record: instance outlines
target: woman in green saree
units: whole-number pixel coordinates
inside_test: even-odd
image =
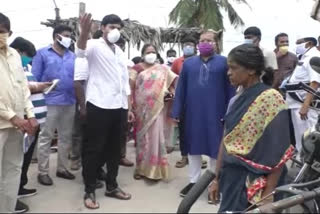
[[[130,72],[130,80],[134,82],[134,110],[136,118],[136,168],[134,176],[135,179],[140,179],[143,177],[154,180],[168,179],[169,175],[169,167],[166,148],[166,136],[170,136],[172,135],[164,132],[167,130],[172,131],[171,127],[173,125],[169,119],[167,112],[168,105],[168,101],[173,98],[174,88],[174,81],[177,77],[167,66],[158,64],[156,61],[157,57],[157,50],[153,45],[147,44],[143,47],[142,52],[143,62],[134,66]]]

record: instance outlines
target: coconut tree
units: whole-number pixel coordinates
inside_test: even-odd
[[[229,20],[234,27],[242,26],[244,23],[242,19],[236,11],[231,4],[229,0],[180,0],[173,10],[170,12],[169,17],[170,22],[174,23],[180,27],[201,27],[207,29],[212,29],[217,31],[224,29],[223,22],[223,16],[221,12],[223,9],[227,12]],[[250,7],[246,0],[232,0],[237,3],[241,3],[245,4]]]

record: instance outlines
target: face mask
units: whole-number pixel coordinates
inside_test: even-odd
[[[108,33],[107,38],[109,42],[113,44],[117,42],[120,38],[121,35],[118,29],[114,29]]]
[[[279,51],[283,54],[284,54],[288,53],[289,47],[290,46],[281,46],[280,48],[279,46]]]
[[[203,42],[201,43],[199,43],[198,48],[201,56],[207,57],[208,56],[212,55],[214,53],[214,49],[212,44],[211,43]]]
[[[6,47],[7,45],[7,40],[9,36],[9,33],[0,33],[0,48]]]
[[[299,44],[296,46],[296,54],[299,55],[303,55],[305,52],[306,54],[307,48],[304,46],[308,43],[306,41],[305,43]]]
[[[195,50],[194,47],[190,46],[186,46],[183,48],[183,52],[184,56],[191,56],[195,54]]]
[[[176,58],[177,57],[169,57],[168,56],[167,61],[172,64]]]
[[[244,44],[253,44],[253,39],[245,39],[244,42]]]
[[[144,60],[146,63],[150,64],[154,64],[157,58],[157,55],[153,53],[148,53],[150,54],[145,55]]]
[[[23,56],[21,57],[22,61],[22,66],[25,67],[31,62],[32,58],[25,56]]]
[[[70,47],[72,39],[71,41],[71,38],[65,37],[59,34],[58,34],[61,38],[61,40],[58,39],[57,41],[64,47],[67,49]]]

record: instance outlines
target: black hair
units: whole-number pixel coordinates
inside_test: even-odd
[[[8,30],[9,33],[11,30],[11,26],[9,18],[2,13],[0,13],[0,25],[1,25]]]
[[[268,85],[272,85],[273,79],[273,70],[271,67],[265,68],[264,56],[262,50],[258,47],[252,44],[243,44],[239,46],[238,46],[231,50],[231,51],[228,56],[228,60],[232,61],[248,69],[252,69],[256,71],[256,75],[260,77],[264,83]]]
[[[164,64],[164,60],[163,59],[159,53],[157,53],[157,59],[158,59],[160,64]]]
[[[190,36],[187,36],[183,38],[181,42],[183,44],[188,43],[192,43],[196,46],[197,45],[197,41],[194,37]]]
[[[168,57],[169,53],[173,53],[177,54],[177,52],[173,49],[169,49],[166,53]]]
[[[101,25],[106,26],[108,24],[120,24],[121,27],[125,26],[124,25],[120,17],[114,14],[109,14],[111,15],[106,15],[101,22]]]
[[[142,48],[141,52],[141,56],[143,56],[147,48],[151,46],[152,47],[155,49],[156,53],[158,53],[158,51],[155,45],[151,44],[147,44],[149,43],[145,44],[144,45]]]
[[[93,34],[92,38],[94,39],[98,39],[103,36],[103,34],[102,30],[98,29],[100,30],[98,30]]]
[[[284,33],[279,33],[277,36],[276,34],[275,41],[276,46],[280,37],[288,37],[288,34]]]
[[[317,40],[313,37],[305,37],[303,40],[306,42],[311,42],[313,46],[317,46]]]
[[[20,52],[24,52],[26,53],[28,57],[32,57],[36,55],[36,50],[34,44],[27,40],[21,37],[18,37],[14,39],[14,41],[10,44],[10,48],[11,47],[19,51]]]
[[[137,57],[132,58],[132,60],[131,60],[135,65],[141,62],[142,62],[142,58],[139,56],[135,56]]]
[[[261,31],[258,27],[252,26],[253,27],[249,27],[244,31],[244,35],[252,35],[256,36],[261,39]]]
[[[72,34],[72,28],[67,25],[58,25],[54,28],[53,35],[53,39],[55,38],[56,34],[60,34],[65,31],[71,32]]]

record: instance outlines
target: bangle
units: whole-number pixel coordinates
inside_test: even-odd
[[[218,180],[217,182],[215,179],[211,182],[214,184],[218,184]]]

